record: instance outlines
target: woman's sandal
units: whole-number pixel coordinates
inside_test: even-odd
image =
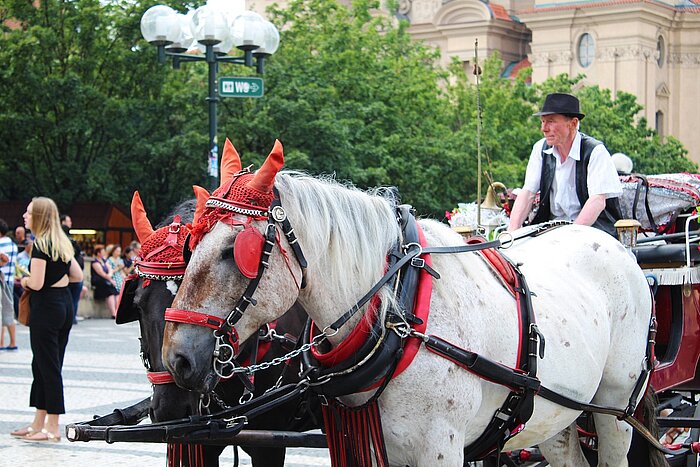
[[[27,436],[31,435],[37,431],[33,429],[32,426],[26,426],[28,427],[21,428],[14,431],[10,433],[11,436],[19,438],[23,438]]]
[[[42,431],[27,436],[21,439],[24,441],[33,442],[59,442],[61,438],[50,432],[44,429],[40,430]]]

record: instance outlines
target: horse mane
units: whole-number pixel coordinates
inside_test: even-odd
[[[191,223],[193,219],[196,206],[196,198],[192,198],[184,201],[175,206],[172,210],[155,228],[156,229],[170,225],[176,215],[180,215],[183,224]]]
[[[388,252],[399,240],[401,232],[394,212],[398,201],[395,191],[389,188],[382,188],[366,191],[341,183],[329,176],[318,178],[301,172],[283,171],[276,176],[276,186],[279,190],[282,204],[288,214],[309,264],[317,264],[325,285],[335,292],[339,306],[348,306],[354,304],[358,298],[357,289],[369,290],[383,273]],[[389,298],[390,290],[381,294],[382,310],[394,302]]]

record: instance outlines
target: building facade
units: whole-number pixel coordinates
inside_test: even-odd
[[[399,13],[409,20],[411,35],[441,49],[443,65],[456,56],[463,61],[466,69],[474,58],[474,43],[478,40],[480,54],[489,55],[496,49],[502,54],[508,74],[523,66],[532,66],[534,83],[562,73],[574,76],[583,73],[586,77],[580,85],[597,85],[611,90],[614,97],[620,90],[631,93],[644,108],[642,115],[662,136],[672,135],[683,143],[693,161],[700,163],[700,136],[694,121],[700,108],[700,0],[625,0],[603,1],[530,0],[401,0]]]

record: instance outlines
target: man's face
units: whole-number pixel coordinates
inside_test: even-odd
[[[64,225],[70,229],[71,227],[72,229],[72,220],[70,216],[66,216],[62,223]]]
[[[18,239],[24,239],[25,235],[25,228],[23,227],[17,227],[15,230],[15,238]]]
[[[573,141],[578,123],[578,118],[556,114],[541,116],[541,130],[545,138],[548,145],[560,147],[569,144]]]

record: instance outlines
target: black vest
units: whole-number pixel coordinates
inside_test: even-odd
[[[540,186],[540,204],[532,224],[537,224],[551,220],[550,200],[552,184],[554,179],[556,167],[556,160],[543,152],[551,147],[545,142],[542,149],[542,168]],[[582,133],[581,135],[580,160],[576,161],[576,191],[579,202],[582,207],[589,198],[587,184],[588,166],[593,149],[598,145],[603,143]],[[606,207],[592,226],[608,233],[617,238],[614,223],[622,217],[618,197],[606,199]]]

